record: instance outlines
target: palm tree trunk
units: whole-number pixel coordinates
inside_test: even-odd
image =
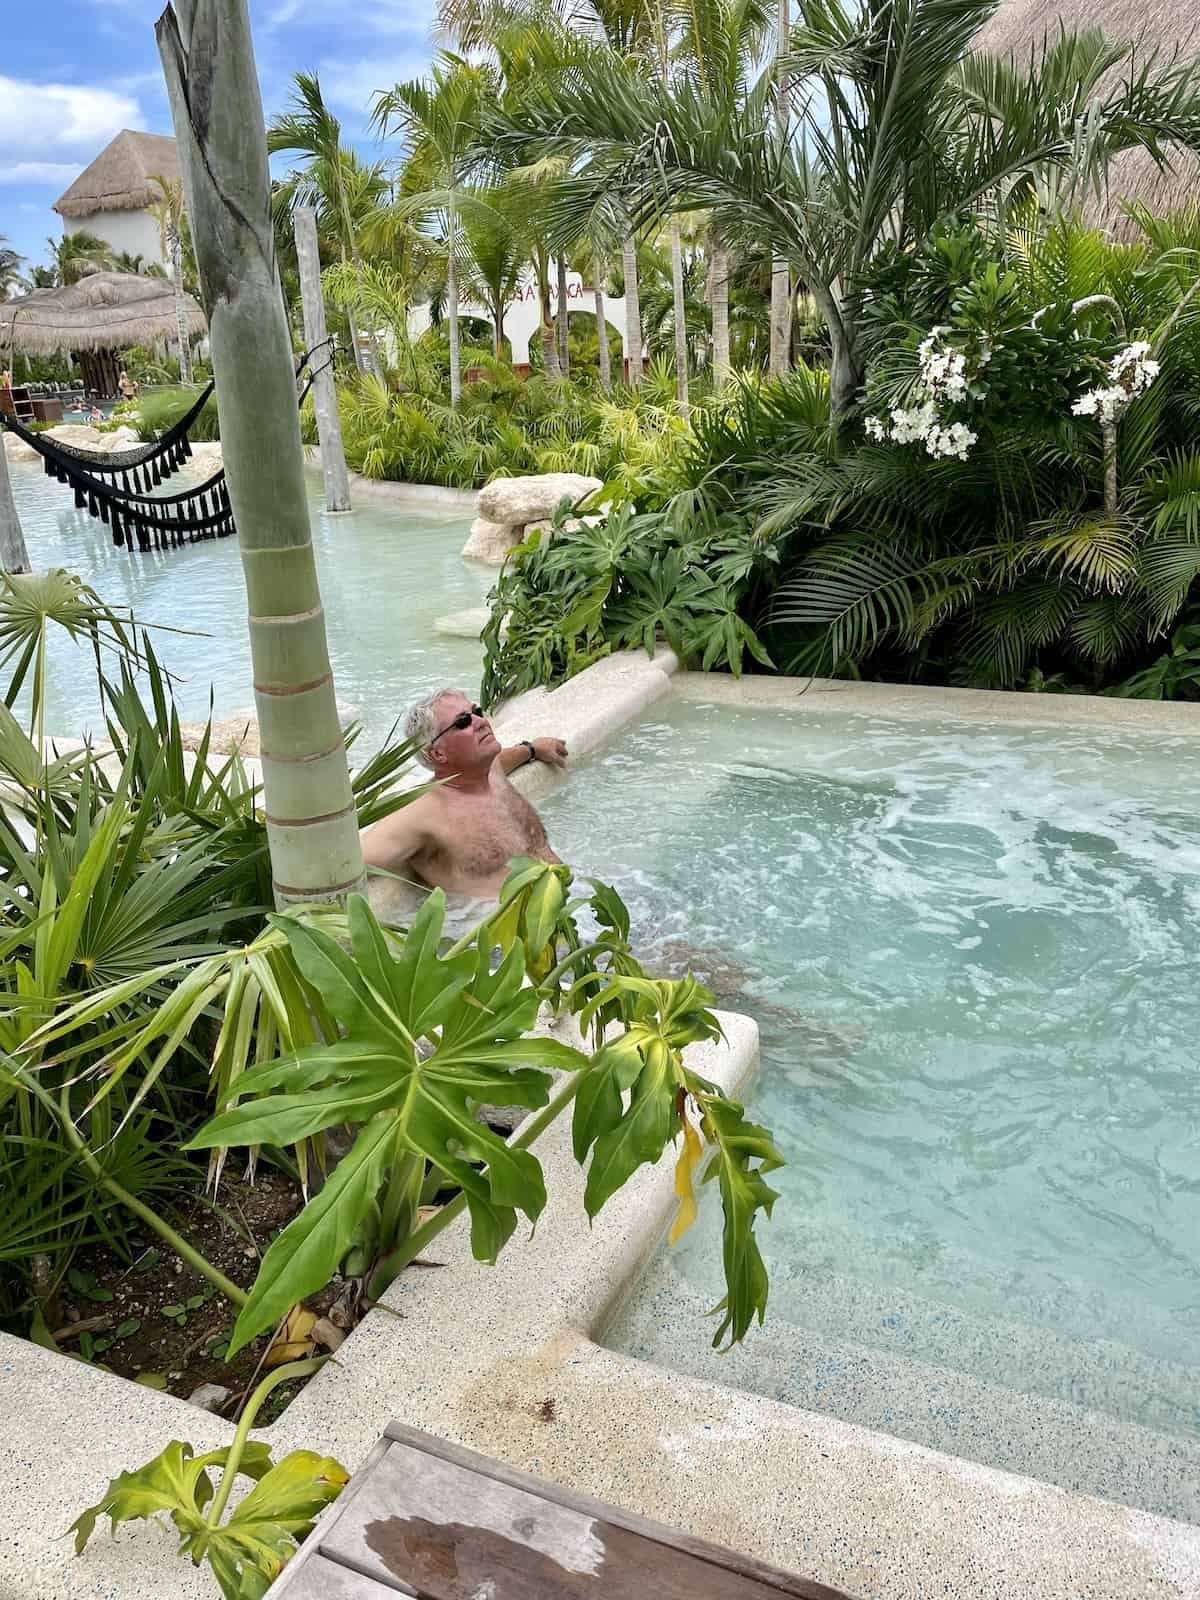
[[[599,356],[599,374],[602,390],[607,394],[612,391],[611,361],[603,286],[602,265],[598,254],[593,257],[593,293]]]
[[[367,371],[362,352],[362,342],[356,316],[352,306],[348,305],[346,311],[350,334],[353,354],[356,370],[360,373]],[[343,264],[348,260],[345,242],[340,244],[340,253]]]
[[[710,284],[713,348],[713,384],[719,390],[729,381],[731,369],[729,321],[729,250],[722,237],[715,230],[710,236],[711,263]]]
[[[319,350],[314,360],[313,397],[325,490],[325,505],[328,512],[345,512],[351,509],[349,485],[332,364],[332,351],[326,348]],[[309,351],[325,344],[328,335],[321,281],[318,238],[315,209],[297,206],[292,214],[299,272],[305,344]]]
[[[771,283],[770,316],[769,373],[772,378],[780,377],[789,370],[792,302],[790,265],[785,258],[777,256],[773,259]],[[789,0],[778,0],[776,44],[776,61],[786,55],[789,47]],[[782,74],[777,87],[776,114],[780,135],[786,134],[788,123],[788,83]]]
[[[356,812],[337,709],[309,522],[291,347],[277,283],[264,119],[245,0],[176,0],[155,25],[195,243],[218,389],[224,462],[245,573],[255,697],[260,727],[267,835],[277,904],[337,901],[366,887]]]
[[[20,521],[11,487],[8,469],[4,430],[0,428],[0,570],[10,574],[32,571]]]
[[[673,300],[673,309],[677,394],[680,411],[685,420],[690,416],[689,402],[688,345],[680,227],[678,219],[672,216],[669,226]]]
[[[535,259],[539,304],[539,333],[542,350],[545,376],[557,379],[560,375],[557,353],[555,329],[550,310],[549,277],[549,265],[548,258],[539,253]]]
[[[493,342],[493,351],[496,361],[503,361],[503,342],[504,338],[503,329],[504,302],[501,296],[497,294],[492,308],[493,314],[492,318],[494,331]]]
[[[461,366],[457,268],[453,244],[453,217],[451,216],[451,236],[447,275],[447,294],[448,302],[447,313],[449,328],[450,393],[450,406],[456,410],[461,401]]]
[[[568,340],[568,323],[567,264],[564,257],[560,255],[557,261],[557,285],[558,303],[557,322],[558,354],[561,376],[565,378],[569,377],[570,366]]]
[[[633,386],[640,385],[642,374],[642,340],[636,247],[633,235],[629,234],[622,239],[623,272],[625,295],[627,380]]]
[[[181,242],[176,232],[171,238],[170,251],[181,380],[186,386],[192,383],[192,364],[182,277]]]

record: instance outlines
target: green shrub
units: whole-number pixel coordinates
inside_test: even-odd
[[[197,397],[196,389],[168,388],[157,390],[147,390],[139,396],[136,403],[137,421],[134,425],[140,439],[148,443],[159,437],[175,424],[193,405]],[[194,442],[219,440],[220,432],[215,392],[210,396],[189,430],[189,437]]]

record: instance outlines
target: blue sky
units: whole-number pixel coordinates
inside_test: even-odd
[[[44,260],[46,235],[60,235],[63,223],[50,206],[83,167],[124,127],[164,133],[172,132],[152,28],[166,0],[62,0],[50,5],[3,0],[0,57],[0,235],[31,261]],[[364,147],[371,91],[426,72],[432,52],[431,31],[436,0],[249,0],[264,107],[268,117],[284,106],[294,72],[318,70],[327,102],[341,119],[347,137]]]

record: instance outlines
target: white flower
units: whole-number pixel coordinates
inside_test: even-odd
[[[864,422],[864,430],[869,437],[878,441],[884,441],[888,438],[887,428],[878,416],[868,416]]]

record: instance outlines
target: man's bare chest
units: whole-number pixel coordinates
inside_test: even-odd
[[[451,858],[459,869],[473,876],[495,873],[512,857],[531,853],[540,854],[546,846],[545,832],[533,808],[513,789],[506,784],[485,796],[466,799],[450,795],[443,810],[437,848],[438,855]]]

